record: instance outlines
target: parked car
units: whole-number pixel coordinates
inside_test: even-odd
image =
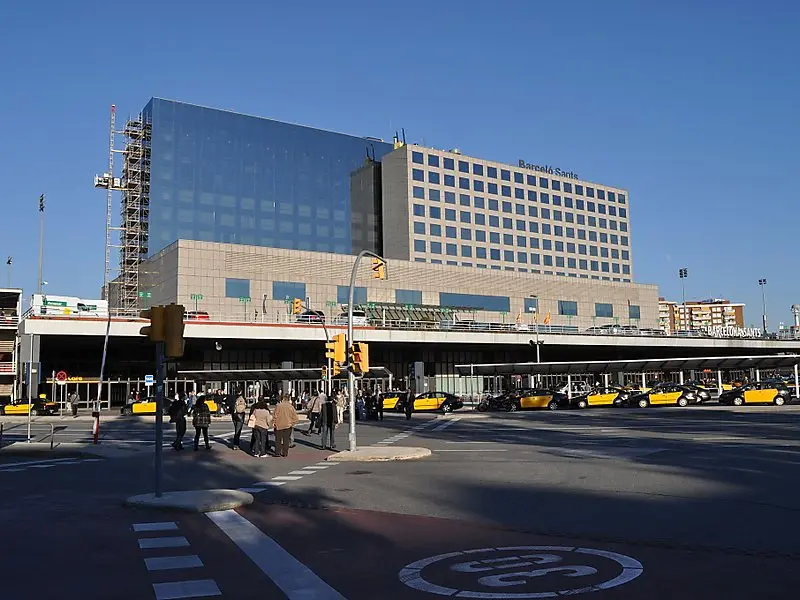
[[[590,393],[572,398],[571,405],[581,409],[590,407],[609,406],[615,406],[617,407],[624,406],[630,397],[632,391],[614,386],[604,386],[593,389]]]
[[[788,387],[780,380],[769,380],[767,381],[749,383],[729,390],[723,391],[719,399],[720,404],[727,405],[740,406],[746,404],[771,403],[780,406],[791,400],[791,393]]]
[[[550,410],[555,410],[569,407],[569,400],[567,396],[561,392],[538,388],[533,389],[528,389],[516,390],[509,393],[508,397],[510,401],[508,405],[508,410],[512,411],[525,409],[538,408],[546,408]]]
[[[670,382],[662,382],[656,384],[646,392],[631,395],[627,400],[626,405],[637,406],[641,408],[646,408],[650,406],[669,405],[676,405],[682,407],[698,403],[698,395],[695,389]]]
[[[296,322],[303,323],[324,323],[326,319],[323,311],[313,310],[306,310],[306,311],[296,316]]]
[[[353,326],[368,326],[368,319],[365,311],[355,310],[353,312]],[[348,325],[348,316],[347,312],[343,312],[338,316],[334,320],[334,324],[341,325]]]

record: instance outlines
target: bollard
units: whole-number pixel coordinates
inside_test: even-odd
[[[99,444],[100,422],[100,418],[99,420],[100,415],[99,411],[92,411],[93,423],[93,444]]]
[[[54,426],[51,422],[50,426],[51,428],[50,442],[50,446],[51,452],[54,448]]]

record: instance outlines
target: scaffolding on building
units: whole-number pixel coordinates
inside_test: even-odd
[[[139,287],[140,265],[147,255],[149,235],[151,135],[152,126],[142,113],[136,117],[128,120],[122,133],[126,142],[122,171],[121,227],[120,240],[120,279],[118,287],[117,304],[120,309],[133,311],[139,307]]]
[[[148,252],[149,229],[151,137],[152,125],[143,114],[128,119],[122,132],[115,129],[116,109],[112,104],[110,122],[108,171],[101,176],[94,176],[94,186],[107,189],[105,266],[104,281],[104,299],[109,300],[109,309],[124,314],[136,313],[140,304],[140,267]],[[120,191],[122,195],[120,209],[120,226],[112,226],[112,209],[113,191]],[[111,253],[113,247],[120,251],[118,275],[112,282]],[[122,177],[114,177],[114,153],[123,153]],[[125,138],[125,150],[115,150],[115,138],[118,134]],[[120,241],[118,245],[111,243],[111,231],[120,231]]]

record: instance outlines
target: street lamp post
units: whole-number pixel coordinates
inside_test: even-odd
[[[768,334],[767,333],[767,329],[768,325],[767,320],[766,306],[765,291],[765,287],[767,283],[767,278],[762,278],[758,280],[758,285],[760,286],[762,295],[762,323],[764,335]]]
[[[386,261],[380,256],[368,250],[362,250],[356,257],[351,273],[348,294],[348,313],[346,346],[347,350],[348,381],[349,397],[349,448],[351,452],[357,449],[356,441],[355,418],[355,379],[352,363],[350,359],[353,345],[353,311],[354,293],[357,273],[361,260],[365,256],[370,256],[383,262],[385,270]]]
[[[682,313],[684,326],[684,329],[692,329],[688,323],[688,319],[686,309],[685,281],[688,276],[688,268],[680,268],[679,271],[679,277],[681,281],[682,291],[682,303],[683,309]]]

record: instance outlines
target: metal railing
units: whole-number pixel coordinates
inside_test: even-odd
[[[438,321],[405,319],[370,319],[366,326],[379,329],[432,330],[458,332],[496,332],[533,334],[538,330],[539,335],[572,335],[630,337],[664,337],[677,338],[712,339],[717,337],[701,331],[678,331],[666,332],[656,327],[648,328],[618,324],[612,327],[599,325],[545,324],[538,324],[522,322],[495,322],[471,320],[442,320]],[[251,310],[247,313],[236,311],[221,314],[213,313],[207,318],[187,318],[186,323],[191,324],[216,323],[262,325],[301,325],[318,326],[321,322],[313,318],[301,318],[279,311],[265,313]],[[140,320],[137,311],[111,309],[112,317],[116,319]],[[22,317],[72,319],[78,320],[90,318],[86,315],[34,315],[28,310]],[[789,336],[772,334],[765,335],[736,336],[740,339],[800,339],[800,335]],[[342,319],[337,315],[325,315],[325,324],[334,327],[342,327],[347,325],[347,319]],[[358,322],[354,322],[355,327],[365,326]]]
[[[51,452],[54,449],[55,425],[51,423],[47,424],[50,431],[49,435],[45,436],[45,439],[49,438]],[[3,447],[5,428],[5,424],[0,421],[0,451]],[[27,439],[27,442],[32,442],[33,436],[31,433],[31,437]],[[27,438],[27,432],[26,435]]]

